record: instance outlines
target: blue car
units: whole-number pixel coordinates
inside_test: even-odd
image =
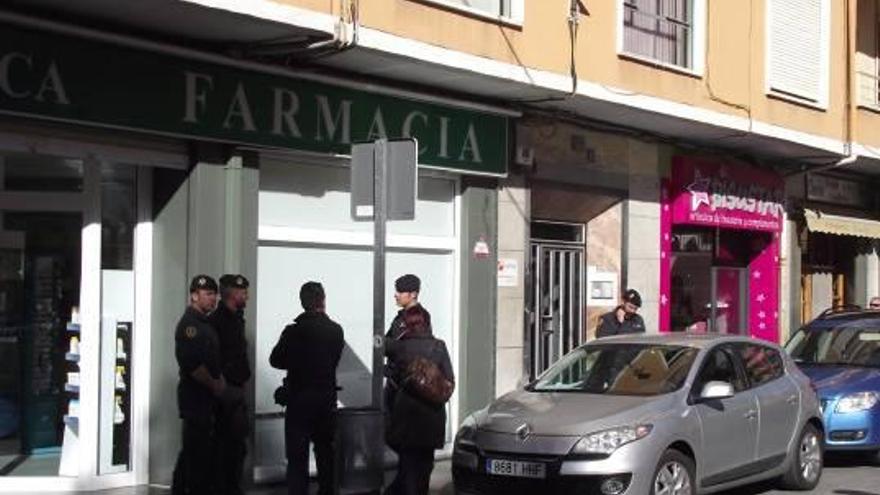
[[[849,310],[845,311],[826,312],[795,333],[785,347],[801,369],[811,380],[820,398],[825,426],[825,446],[827,450],[852,451],[867,451],[880,461],[880,311]]]

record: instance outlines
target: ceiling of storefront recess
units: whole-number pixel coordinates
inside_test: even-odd
[[[187,39],[206,44],[249,44],[305,36],[320,38],[329,37],[326,33],[221,10],[208,8],[187,2],[176,0],[4,0],[0,7],[57,21],[84,25],[89,27],[115,29],[121,34],[132,34],[157,35],[178,40]]]

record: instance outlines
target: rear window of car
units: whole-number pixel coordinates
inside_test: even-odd
[[[564,357],[539,377],[529,390],[536,392],[575,392],[595,394],[648,396],[659,395],[672,392],[681,388],[698,353],[696,348],[677,346],[642,344],[595,344],[578,348]]]
[[[758,386],[782,377],[784,373],[784,365],[782,357],[776,349],[756,344],[743,344],[736,347],[749,380],[753,386]]]

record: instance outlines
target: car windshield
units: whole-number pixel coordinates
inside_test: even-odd
[[[824,328],[802,329],[797,332],[786,345],[786,349],[795,361],[800,364],[858,366],[880,368],[880,328],[860,327],[843,325],[833,328]]]
[[[564,357],[539,377],[528,390],[538,392],[574,392],[596,394],[650,396],[673,392],[682,386],[698,352],[694,347],[645,344],[595,344],[580,347]]]

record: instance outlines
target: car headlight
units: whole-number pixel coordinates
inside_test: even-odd
[[[652,425],[639,425],[637,426],[629,426],[614,428],[590,434],[580,439],[571,452],[573,454],[602,454],[609,455],[620,447],[624,445],[643,438],[649,435],[652,430]]]
[[[863,411],[870,409],[875,406],[880,398],[877,392],[860,392],[848,394],[839,400],[835,410],[838,413],[847,413]]]
[[[461,444],[466,444],[473,445],[474,438],[476,433],[477,426],[476,421],[473,415],[469,415],[463,421],[456,435],[454,445],[457,446]]]

